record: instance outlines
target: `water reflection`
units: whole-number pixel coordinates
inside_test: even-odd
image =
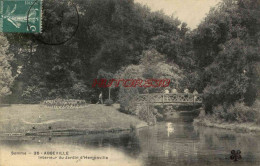
[[[172,134],[174,132],[174,128],[172,123],[171,122],[167,122],[166,124],[167,134],[169,138],[170,134]]]
[[[193,126],[193,123],[169,122],[137,130],[137,132],[113,133],[67,137],[32,137],[18,138],[11,140],[6,140],[1,137],[1,150],[2,154],[1,158],[11,159],[10,162],[16,162],[19,158],[11,156],[9,152],[18,150],[32,152],[36,150],[41,151],[46,151],[50,150],[59,151],[69,151],[71,155],[97,155],[108,156],[109,161],[97,160],[81,160],[77,161],[71,160],[65,162],[75,165],[94,165],[98,166],[103,165],[124,165],[165,166],[176,165],[180,166],[189,165],[204,165],[211,166],[219,165],[223,166],[235,164],[239,166],[254,165],[260,165],[260,136],[255,134],[250,134],[236,133],[231,131],[212,128]],[[234,149],[241,150],[242,159],[236,162],[230,160],[230,151]],[[53,162],[48,160],[45,161],[37,159],[38,158],[32,155],[25,159],[31,160],[39,165],[46,165],[46,161]],[[62,161],[55,162],[47,165],[64,165]],[[10,165],[13,163],[9,163],[5,165]],[[7,160],[1,160],[3,161],[7,162]]]
[[[20,160],[27,161],[31,160],[29,164],[34,163],[33,165],[63,165],[66,163],[65,165],[98,165],[119,165],[117,166],[126,165],[142,165],[140,160],[135,159],[139,156],[140,151],[139,142],[138,138],[134,132],[131,133],[127,132],[126,133],[106,134],[86,135],[82,136],[60,137],[12,137],[12,139],[8,138],[8,139],[1,138],[1,152],[2,154],[0,159],[4,158],[5,160],[0,161],[6,165],[18,165],[20,166],[21,162],[17,162]],[[58,160],[60,159],[50,160],[49,159],[43,160],[38,158],[38,155],[34,155],[35,152],[39,152],[39,156],[41,156],[46,152],[51,152],[49,151],[58,152],[69,152],[69,156],[92,156],[101,157],[103,156],[108,157],[108,160],[82,160],[78,159],[72,160]],[[14,152],[27,152],[27,156],[17,156],[11,155],[12,150]]]
[[[195,127],[190,123],[173,123],[170,125],[175,130],[170,135],[167,127],[165,131],[165,125],[168,126],[170,124],[160,124],[155,127],[152,127],[139,131],[138,136],[140,140],[140,146],[142,151],[147,153],[142,153],[145,165],[193,165],[219,165],[223,166],[232,164],[235,162],[230,159],[230,151],[234,149],[242,151],[242,160],[236,162],[235,165],[260,165],[260,151],[259,147],[260,143],[259,135],[237,133],[225,130],[202,127]]]

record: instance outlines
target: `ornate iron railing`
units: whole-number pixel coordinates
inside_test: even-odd
[[[153,93],[149,94],[139,94],[136,99],[136,102],[139,103],[147,102],[150,103],[155,103],[168,104],[172,103],[195,104],[201,104],[202,102],[202,94],[181,93],[167,93],[169,94],[163,93]]]

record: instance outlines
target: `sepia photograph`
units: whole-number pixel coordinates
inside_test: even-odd
[[[260,0],[0,0],[0,166],[260,166]]]

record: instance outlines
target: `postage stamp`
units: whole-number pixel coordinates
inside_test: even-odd
[[[30,33],[40,33],[41,31],[42,10],[42,0],[0,0],[0,32],[9,32]]]

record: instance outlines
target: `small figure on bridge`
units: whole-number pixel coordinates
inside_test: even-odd
[[[171,93],[177,94],[178,93],[176,89],[175,88],[171,90]]]
[[[194,103],[197,99],[197,97],[198,93],[195,89],[193,93],[194,97]]]
[[[169,90],[167,88],[166,90],[165,88],[164,93],[169,94]]]
[[[99,96],[99,103],[102,104],[103,104],[103,98],[102,91]]]
[[[184,91],[184,93],[188,94],[189,92],[190,91],[186,88]]]
[[[195,90],[194,89],[193,95],[198,95],[198,92]]]

